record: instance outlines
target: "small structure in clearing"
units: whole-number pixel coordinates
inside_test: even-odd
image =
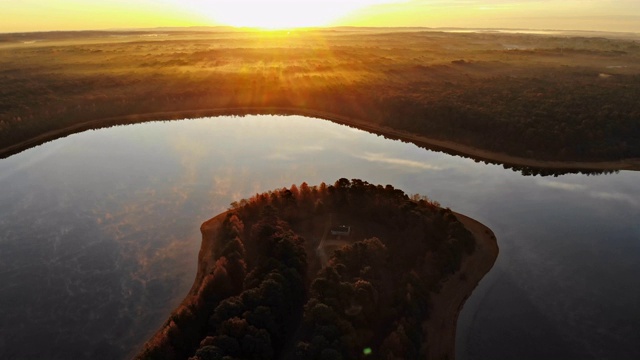
[[[351,231],[351,227],[346,225],[340,225],[338,226],[332,227],[330,231],[331,235],[336,236],[349,236]]]

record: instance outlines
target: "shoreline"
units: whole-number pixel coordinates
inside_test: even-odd
[[[214,270],[216,263],[214,240],[216,234],[220,229],[228,211],[225,211],[201,224],[200,230],[202,235],[200,249],[198,253],[197,266],[196,274],[191,288],[185,295],[183,299],[171,312],[167,318],[170,319],[174,314],[178,314],[183,308],[188,308],[189,302],[193,295],[196,295],[206,275]],[[169,325],[169,320],[167,320],[157,329],[149,339],[145,340],[143,344],[132,352],[131,359],[141,359],[144,352],[155,344],[162,343],[168,335]]]
[[[147,113],[121,116],[87,121],[71,125],[61,129],[52,130],[22,142],[0,149],[0,159],[11,156],[31,148],[57,139],[88,130],[111,126],[133,124],[155,121],[221,116],[268,115],[295,115],[304,116],[327,120],[336,123],[353,127],[380,135],[412,143],[437,151],[443,151],[478,160],[501,164],[507,166],[536,168],[554,170],[612,171],[625,170],[640,171],[640,158],[625,159],[613,161],[562,161],[530,159],[482,149],[448,140],[441,140],[388,127],[368,123],[362,120],[314,109],[279,107],[237,107],[233,108],[204,109]]]
[[[432,359],[455,359],[455,347],[457,324],[458,317],[466,301],[472,294],[477,285],[492,268],[497,258],[499,251],[494,233],[487,227],[481,223],[467,216],[453,212],[458,219],[474,236],[476,240],[476,249],[472,254],[465,257],[459,271],[447,278],[437,294],[431,294],[431,312],[428,320],[423,323],[423,327],[426,331],[427,358]]]

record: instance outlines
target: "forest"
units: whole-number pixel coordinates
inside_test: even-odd
[[[347,28],[261,32],[212,28],[208,30],[116,32],[72,32],[0,34],[0,154],[4,157],[40,143],[78,131],[117,124],[221,114],[240,115],[257,113],[306,115],[336,119],[366,130],[395,130],[525,159],[564,161],[604,161],[640,158],[640,46],[638,37],[620,35],[607,37],[581,33],[548,35],[492,32],[461,33],[419,29],[370,29]]]
[[[475,251],[476,240],[450,209],[439,208],[438,203],[418,194],[410,196],[390,185],[374,185],[358,179],[349,180],[343,178],[330,185],[309,186],[305,183],[256,195],[250,199],[234,202],[228,211],[204,223],[202,227],[203,237],[197,278],[189,295],[138,355],[137,359],[357,359],[369,356],[382,359],[426,358],[429,349],[424,324],[430,317],[432,294],[437,294],[443,281],[457,273],[463,260]],[[352,228],[349,234],[331,235],[330,229],[339,224]]]

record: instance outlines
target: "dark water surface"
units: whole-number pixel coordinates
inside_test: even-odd
[[[498,166],[426,150],[326,121],[301,117],[250,116],[243,118],[226,117],[132,125],[72,135],[0,161],[0,359],[116,359],[129,357],[161,325],[188,290],[194,278],[200,241],[199,224],[227,208],[232,201],[271,189],[306,182],[310,184],[332,183],[340,177],[364,179],[372,183],[391,184],[410,193],[422,193],[493,228],[501,250],[496,266],[468,301],[459,321],[457,356],[464,359],[637,359],[640,352],[640,172],[628,172],[600,176],[568,175],[555,178],[526,177]]]

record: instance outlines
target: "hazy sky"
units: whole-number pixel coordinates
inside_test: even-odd
[[[640,0],[94,0],[0,0],[0,32],[126,28],[170,26],[219,25],[270,27],[320,26],[329,25],[383,26],[463,27],[597,30],[631,32],[640,32]]]

